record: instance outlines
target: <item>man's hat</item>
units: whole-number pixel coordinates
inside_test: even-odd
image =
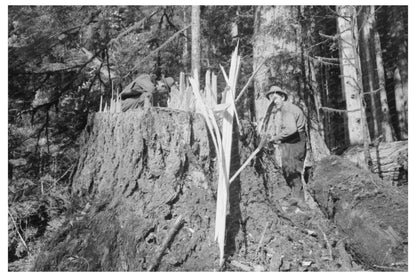
[[[267,99],[271,100],[269,98],[269,96],[270,94],[277,93],[283,96],[284,96],[285,100],[284,98],[285,102],[288,98],[288,93],[280,88],[279,86],[271,86],[269,90],[266,94]]]
[[[171,77],[165,77],[167,78],[162,78],[163,81],[169,88],[173,86],[175,82],[173,78]]]

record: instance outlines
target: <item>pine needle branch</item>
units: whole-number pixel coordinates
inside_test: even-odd
[[[8,213],[11,219],[17,233],[24,246],[29,253],[29,250],[26,243],[25,242],[22,236],[19,231],[16,223],[11,213],[10,212],[9,210]]]

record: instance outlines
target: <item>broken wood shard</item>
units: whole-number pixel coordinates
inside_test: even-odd
[[[201,113],[204,117],[213,140],[213,143],[217,154],[218,168],[218,181],[217,196],[216,215],[215,232],[214,239],[218,242],[220,253],[220,267],[224,262],[225,233],[227,209],[228,203],[229,175],[231,160],[232,134],[234,115],[237,114],[235,106],[235,92],[240,64],[240,58],[238,55],[238,48],[236,48],[232,55],[229,76],[226,75],[225,71],[221,66],[227,85],[224,97],[226,102],[220,106],[214,105],[216,102],[216,94],[212,93],[210,74],[206,73],[206,88],[205,95],[201,95],[199,87],[198,74],[196,70],[194,73],[194,78],[189,78],[196,101],[196,112]],[[222,135],[220,132],[214,114],[214,110],[218,112],[220,111],[223,118],[222,127]],[[216,77],[212,83],[216,84]]]
[[[247,159],[242,166],[238,169],[230,179],[230,183],[232,183],[244,169],[244,168],[248,166],[250,162],[257,154],[263,147],[266,143],[267,142],[266,137],[266,133],[269,117],[270,119],[270,114],[272,109],[274,105],[274,102],[270,102],[267,109],[262,121],[259,127],[259,133],[262,138],[259,145],[258,146]]]

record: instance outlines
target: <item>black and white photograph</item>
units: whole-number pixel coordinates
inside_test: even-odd
[[[408,140],[409,136],[408,95],[408,31],[409,5],[393,2],[389,5],[348,5],[344,3],[297,5],[288,2],[242,3],[156,3],[137,1],[134,5],[102,4],[8,4],[7,103],[8,180],[7,193],[8,253],[7,272],[206,272],[217,273],[249,272],[255,274],[266,272],[410,272],[409,245]]]

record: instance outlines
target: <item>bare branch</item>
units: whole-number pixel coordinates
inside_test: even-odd
[[[321,32],[319,32],[319,35],[322,37],[328,39],[326,40],[331,40],[335,41],[340,37],[339,34],[333,35],[328,35],[324,34]]]
[[[237,102],[241,97],[245,91],[248,87],[252,80],[260,69],[264,64],[266,60],[267,59],[264,59],[252,74],[246,84],[237,97],[235,101]]]
[[[265,235],[266,232],[269,227],[270,223],[271,222],[266,222],[266,224],[264,228],[260,239],[255,253],[257,254],[259,251],[263,246],[263,242]]]
[[[78,73],[86,66],[90,63],[97,57],[99,53],[97,53],[93,55],[85,62],[79,63],[75,63],[71,65],[70,64],[58,63],[53,64],[53,63],[49,64],[49,66],[45,68],[37,70],[32,71],[16,72],[14,73],[19,74],[49,74],[61,72],[74,70],[78,70]]]
[[[158,266],[164,252],[168,247],[171,241],[177,232],[182,226],[184,222],[182,215],[179,215],[174,224],[169,231],[166,236],[163,242],[156,252],[156,255],[152,262],[147,271],[154,271],[157,267]]]
[[[330,38],[328,38],[324,40],[313,45],[312,45],[305,49],[306,53],[307,52],[311,49],[327,42],[330,40]],[[331,39],[332,40],[332,37]]]
[[[152,13],[148,16],[144,18],[138,22],[134,24],[130,27],[128,28],[124,31],[120,33],[117,37],[110,40],[108,44],[109,45],[110,45],[116,42],[122,37],[139,28],[148,20],[161,10],[159,9],[158,9]]]
[[[367,92],[363,92],[364,95],[369,95],[379,93],[381,90],[381,88],[371,91]]]
[[[307,55],[304,56],[309,60],[315,61],[322,64],[331,65],[339,66],[339,63],[331,62],[332,61],[336,61],[340,60],[336,58],[331,58],[319,57],[321,56],[314,57]]]
[[[19,231],[16,223],[11,213],[10,212],[9,210],[8,213],[12,221],[18,235],[24,246],[29,253],[29,250],[26,243],[25,242],[22,236]]]
[[[332,247],[325,233],[319,223],[316,224],[316,225],[323,235],[323,237],[327,245],[328,253],[329,251],[329,256],[332,262],[333,258]]]
[[[145,57],[138,62],[136,64],[130,72],[123,77],[125,78],[129,76],[129,75],[140,67],[144,61],[148,59],[157,53],[173,40],[179,35],[187,29],[191,27],[191,24],[188,25],[180,30],[174,34],[160,46],[156,49],[151,52]]]
[[[356,112],[361,110],[359,109],[349,110],[343,109],[339,109],[327,107],[323,107],[319,108],[322,109],[323,111],[330,112],[343,113]]]

